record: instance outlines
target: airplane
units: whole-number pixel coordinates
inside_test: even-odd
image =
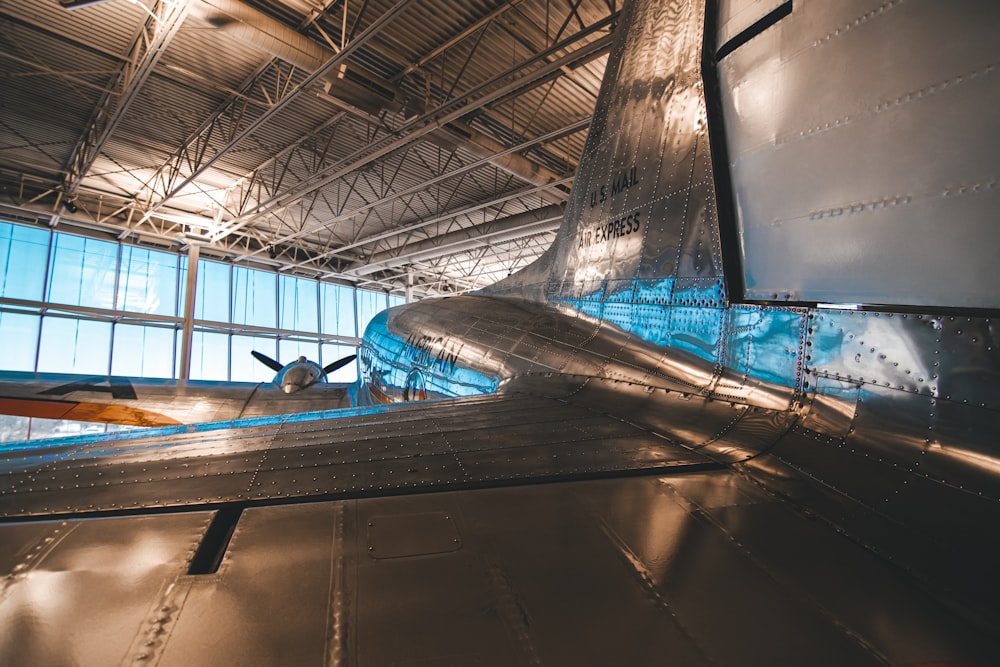
[[[357,383],[330,383],[326,376],[354,361],[356,355],[348,355],[323,367],[301,356],[285,365],[257,351],[251,351],[252,356],[277,373],[271,381],[262,383],[159,379],[116,376],[96,376],[8,371],[0,371],[0,413],[22,416],[154,427],[348,407],[357,406]]]
[[[1000,580],[995,576],[1000,512],[1000,330],[996,327],[995,157],[999,6],[972,2],[958,12],[930,2],[687,2],[625,1],[572,194],[554,245],[536,263],[484,291],[393,307],[370,322],[358,356],[370,405],[27,444],[5,452],[0,487],[0,659],[4,664],[627,665],[1000,665]]]
[[[355,359],[357,355],[349,355],[322,367],[315,362],[307,360],[305,356],[300,356],[294,361],[285,365],[253,349],[251,355],[266,366],[278,372],[272,382],[278,386],[287,394],[295,393],[318,383],[327,381],[327,375],[347,365]]]

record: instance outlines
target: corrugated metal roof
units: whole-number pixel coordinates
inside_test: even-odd
[[[89,222],[115,233],[124,229],[185,243],[184,232],[217,232],[209,254],[234,258],[252,256],[292,265],[293,271],[333,274],[364,257],[491,219],[546,206],[566,196],[564,192],[539,193],[541,183],[573,173],[586,136],[585,125],[560,134],[560,129],[591,116],[606,59],[599,53],[536,82],[532,74],[608,33],[609,4],[604,0],[583,0],[573,11],[569,3],[543,0],[416,0],[354,51],[324,77],[304,86],[313,68],[336,55],[346,5],[348,33],[355,37],[396,4],[395,0],[329,3],[318,0],[244,0],[256,32],[206,20],[202,0],[161,0],[191,2],[193,10],[157,57],[152,73],[125,107],[119,104],[130,49],[155,9],[153,0],[109,1],[67,12],[53,0],[0,1],[0,181],[3,203],[27,210],[52,209],[72,176],[65,171],[73,155],[81,149],[102,102],[116,124],[74,192],[82,204],[79,214],[129,205],[133,213]],[[542,253],[552,234],[543,234],[370,275],[383,286],[412,272],[419,280],[460,290],[503,276]],[[308,66],[274,58],[274,46],[262,43],[261,30],[277,40],[300,41],[320,57]],[[554,138],[519,151],[531,167],[502,166],[490,155],[552,133]],[[444,135],[425,124],[438,122],[426,112],[440,107],[448,111],[465,106],[468,112]],[[483,98],[517,80],[532,82],[512,93],[482,104]],[[482,136],[468,141],[469,127]]]

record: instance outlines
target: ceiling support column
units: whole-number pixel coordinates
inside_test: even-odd
[[[191,243],[188,248],[188,266],[185,287],[184,313],[182,333],[180,366],[178,380],[188,380],[190,376],[191,348],[193,334],[194,312],[200,248],[199,244]]]

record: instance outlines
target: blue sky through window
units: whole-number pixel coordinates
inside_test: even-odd
[[[108,374],[155,378],[177,377],[187,262],[182,254],[8,222],[0,220],[0,298],[33,302],[38,305],[0,303],[0,336],[5,352],[0,369],[99,375]],[[274,373],[248,355],[253,348],[286,363],[301,355],[326,364],[355,352],[355,348],[309,340],[278,340],[283,332],[298,331],[350,337],[360,336],[369,319],[387,306],[403,302],[401,297],[267,271],[204,259],[199,261],[195,319],[236,325],[233,331],[195,331],[192,343],[192,378],[250,381],[270,380]],[[336,373],[335,381],[356,379],[354,364]],[[43,303],[59,304],[65,312],[41,316]],[[125,320],[112,325],[112,313],[132,314]],[[238,331],[240,327],[259,327],[262,331]]]
[[[188,257],[182,254],[88,237],[0,220],[0,300],[0,314],[1,370],[163,378],[178,377]],[[201,259],[196,290],[195,318],[240,327],[260,327],[262,332],[194,331],[192,342],[191,379],[269,382],[275,373],[249,356],[253,348],[286,364],[301,355],[324,365],[358,351],[353,347],[308,340],[278,340],[282,330],[351,337],[362,335],[366,323],[379,311],[403,300],[374,291]],[[0,416],[0,441],[103,430],[101,425]],[[356,362],[336,372],[329,380],[348,383],[357,379]],[[56,306],[43,316],[48,303]]]

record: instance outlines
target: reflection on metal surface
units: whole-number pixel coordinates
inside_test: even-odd
[[[871,665],[952,662],[991,664],[998,646],[894,566],[729,470],[675,477],[645,477],[247,509],[217,574],[186,576],[188,553],[209,518],[205,513],[3,526],[3,551],[27,553],[57,528],[65,533],[27,573],[9,579],[0,610],[0,659],[5,664],[87,664],[305,664],[309,665],[472,664],[605,664],[658,665],[667,657],[687,665]],[[124,541],[91,559],[91,546],[108,534]],[[150,548],[138,570],[129,560],[141,543]]]
[[[66,441],[14,452],[3,465],[0,510],[10,520],[66,515],[76,535],[103,524],[116,533],[134,519],[187,535],[168,558],[153,548],[146,569],[110,546],[146,588],[116,592],[106,627],[135,629],[151,608],[164,608],[165,637],[147,657],[162,664],[299,662],[305,664],[662,664],[665,658],[691,665],[996,663],[1000,657],[995,554],[1000,553],[1000,477],[996,468],[1000,395],[1000,333],[992,317],[733,303],[722,260],[739,245],[720,228],[715,176],[732,169],[741,216],[749,211],[747,177],[766,179],[752,203],[794,207],[804,191],[775,182],[777,171],[747,172],[739,149],[730,165],[713,161],[711,134],[721,129],[708,111],[716,64],[703,58],[705,6],[638,0],[625,5],[578,176],[556,242],[538,263],[481,293],[397,307],[373,319],[360,354],[365,379],[359,395],[386,406],[159,430],[149,436]],[[827,66],[879,60],[867,45],[904,20],[933,40],[935,14],[919,3],[805,3],[725,56],[721,76],[725,128],[737,149],[753,137],[774,140],[775,78],[758,85],[749,71],[815,61]],[[246,506],[216,574],[183,578],[206,514],[82,520],[80,514]],[[47,624],[65,621],[61,607],[91,610],[67,584],[34,586],[30,574],[8,582],[0,611],[16,624],[39,616]],[[106,656],[81,638],[57,645],[45,628],[20,645],[7,629],[0,650],[22,662],[100,661]],[[795,177],[829,198],[853,197],[847,158],[824,161],[822,153],[794,163]],[[724,3],[709,23],[737,35],[774,7],[753,1]],[[46,539],[33,523],[1,525],[0,564]],[[75,584],[87,577],[77,545],[65,537],[50,552],[69,561],[61,572]],[[998,22],[985,2],[967,15],[952,11],[947,20]],[[878,276],[861,271],[828,276],[829,285],[872,282]],[[791,143],[839,150],[824,130]],[[776,263],[803,258],[777,244],[764,255]],[[802,103],[785,115],[827,113],[823,105]],[[947,179],[952,160],[918,165]]]

